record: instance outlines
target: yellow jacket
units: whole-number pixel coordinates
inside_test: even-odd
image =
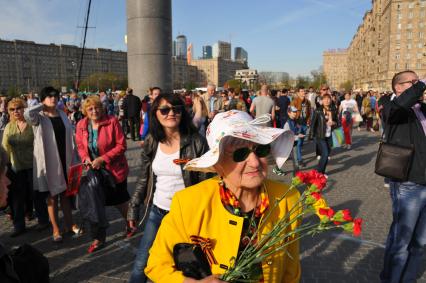
[[[151,250],[145,273],[155,283],[166,283],[183,282],[184,278],[183,274],[175,269],[173,257],[173,246],[178,243],[191,243],[190,236],[195,235],[211,239],[214,244],[212,250],[218,264],[212,266],[212,274],[223,274],[230,265],[230,260],[237,255],[244,218],[233,215],[226,210],[220,199],[218,179],[212,178],[177,193],[173,198],[169,214],[164,217]],[[280,252],[270,257],[262,263],[263,273],[265,282],[289,283],[299,282],[301,270],[299,259],[299,242],[295,241],[287,247],[287,251]],[[286,197],[262,227],[261,235],[270,231],[274,223],[285,215],[297,202],[300,195],[296,189],[288,193]],[[272,181],[266,179],[265,183],[271,207],[273,206],[276,199],[282,197],[287,190],[289,186]],[[294,223],[290,229],[295,229],[298,223]]]

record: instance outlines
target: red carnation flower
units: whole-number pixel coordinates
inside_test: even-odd
[[[310,195],[315,198],[317,201],[321,199],[321,194],[316,192],[315,192]]]
[[[346,221],[352,221],[353,219],[349,210],[348,209],[344,209],[343,211],[342,209],[343,215],[343,219]]]
[[[296,173],[295,176],[292,180],[292,185],[296,186],[301,184],[306,183],[307,179],[307,174],[304,172],[303,172],[300,171]]]
[[[355,220],[354,218],[353,225],[354,223],[353,230],[353,235],[357,237],[360,236],[362,228],[361,226],[362,224],[362,219],[360,218],[356,218]]]
[[[335,213],[333,209],[329,208],[320,208],[318,212],[319,212],[320,215],[322,215],[326,216],[331,219],[334,215]]]

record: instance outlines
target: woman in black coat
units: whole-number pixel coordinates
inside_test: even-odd
[[[313,115],[312,120],[310,134],[310,138],[315,138],[316,144],[320,151],[321,156],[318,165],[317,170],[321,173],[325,174],[326,168],[331,151],[332,145],[332,131],[337,127],[338,117],[337,112],[335,107],[332,107],[332,100],[330,94],[326,94],[322,96],[322,105],[316,109]]]

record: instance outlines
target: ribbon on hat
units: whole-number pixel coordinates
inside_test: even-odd
[[[190,238],[193,244],[199,245],[201,248],[204,254],[206,255],[209,262],[210,266],[214,264],[219,264],[214,256],[212,249],[212,244],[211,240],[212,239],[200,237],[202,236],[191,235]]]
[[[233,125],[233,126],[237,126],[246,125],[251,126],[262,125],[271,121],[271,114],[264,114],[259,117],[252,120],[248,122],[244,121],[239,121],[234,124]]]
[[[250,125],[253,125],[264,124],[270,121],[271,121],[271,114],[265,114],[249,122]]]

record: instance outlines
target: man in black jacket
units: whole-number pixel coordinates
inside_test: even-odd
[[[131,138],[134,142],[136,140],[140,140],[139,129],[140,131],[140,115],[142,104],[141,105],[141,101],[138,96],[133,95],[133,90],[129,88],[127,91],[127,94],[123,101],[123,105],[124,115],[125,119],[127,119],[130,125],[130,134]]]
[[[387,240],[384,259],[384,268],[380,275],[381,282],[415,282],[419,265],[423,262],[422,257],[424,247],[426,243],[426,105],[422,101],[423,93],[426,88],[425,82],[420,81],[416,73],[412,71],[405,71],[395,75],[392,81],[392,88],[395,95],[382,97],[380,103],[383,107],[383,115],[385,123],[385,138],[389,143],[406,147],[414,146],[414,154],[406,181],[390,180],[390,192],[393,210],[393,220]]]

